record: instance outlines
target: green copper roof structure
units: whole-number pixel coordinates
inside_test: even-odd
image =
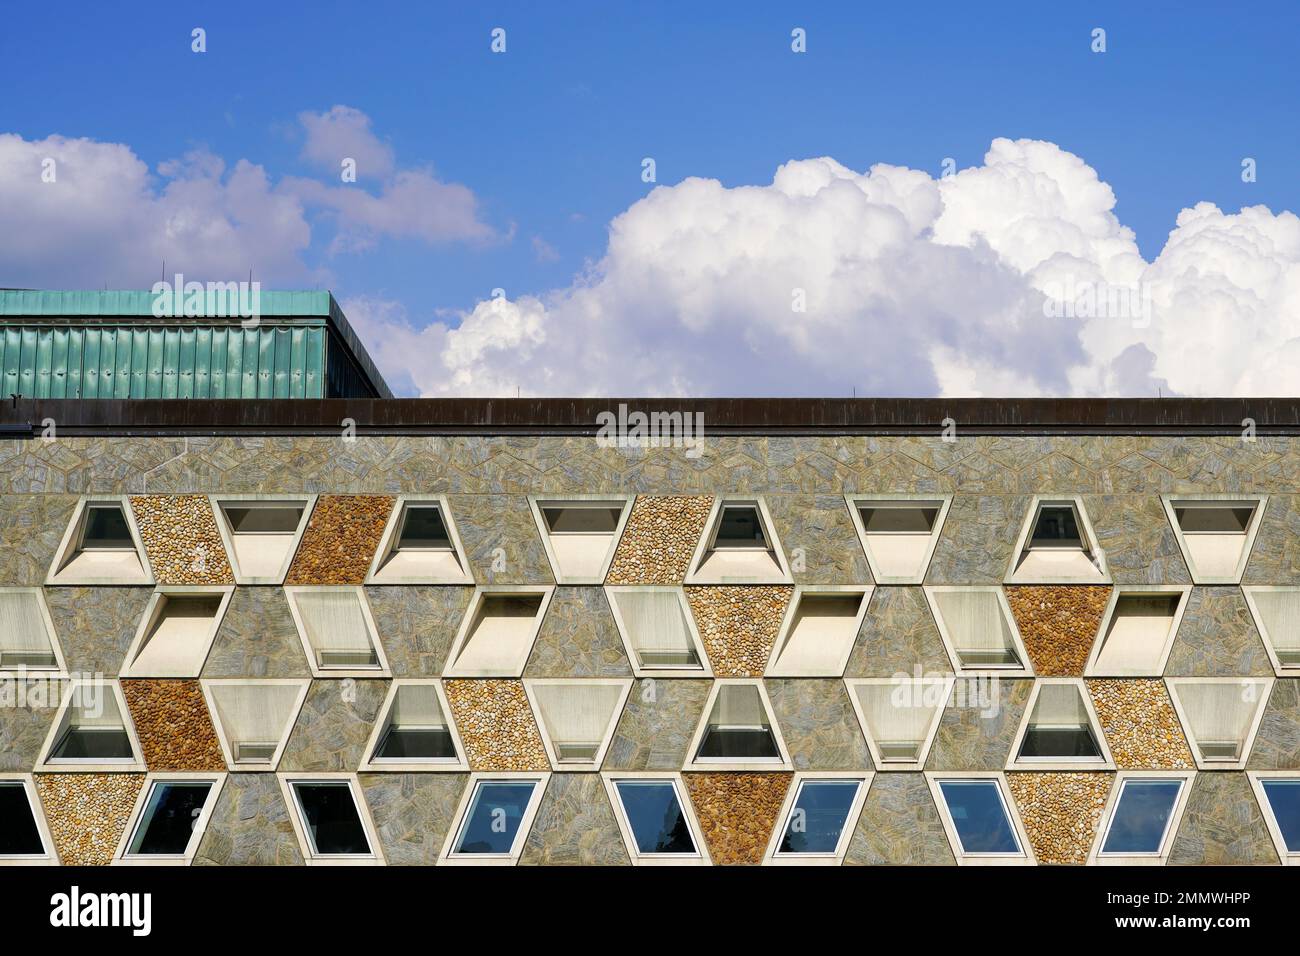
[[[392,398],[391,392],[329,291],[266,291],[259,294],[257,323],[240,320],[235,297],[209,292],[196,300],[194,309],[175,308],[178,317],[155,315],[156,294],[145,290],[103,291],[0,290],[0,383],[5,397],[86,399],[161,399]]]

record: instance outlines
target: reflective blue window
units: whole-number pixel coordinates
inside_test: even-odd
[[[857,780],[807,780],[802,783],[788,820],[778,852],[782,854],[834,854],[837,848],[860,784]]]
[[[941,780],[940,786],[963,852],[969,854],[1016,854],[1021,852],[1020,846],[1001,796],[997,782],[993,779]]]
[[[696,848],[673,783],[667,779],[620,781],[616,784],[628,824],[640,854],[695,854]]]
[[[1275,820],[1282,835],[1284,844],[1289,853],[1300,852],[1300,779],[1286,779],[1274,778],[1261,781],[1263,789],[1271,806]]]
[[[454,852],[460,854],[509,855],[524,815],[537,783],[536,781],[486,780],[478,783]]]
[[[1141,780],[1131,779],[1124,782],[1102,850],[1106,854],[1154,854],[1160,851],[1182,784],[1182,780]]]

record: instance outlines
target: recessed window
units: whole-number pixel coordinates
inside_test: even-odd
[[[957,779],[939,779],[937,785],[947,817],[958,844],[956,848],[960,857],[1022,857],[1023,853],[1021,842],[1011,818],[1006,798],[998,781],[992,778],[961,778]]]
[[[447,715],[448,711],[436,680],[395,683],[383,712],[369,753],[368,768],[374,770],[459,768],[464,766],[453,725]]]
[[[1163,778],[1150,779],[1128,778],[1120,782],[1121,789],[1101,846],[1101,854],[1111,856],[1136,856],[1159,855],[1164,846],[1185,781],[1181,779]]]
[[[784,826],[776,854],[777,858],[822,857],[835,857],[841,852],[851,824],[851,813],[857,804],[863,781],[858,779],[828,779],[806,778],[800,782]]]
[[[19,779],[0,779],[0,859],[42,858],[48,856],[40,828],[37,823],[33,804],[25,782]]]
[[[1300,673],[1300,587],[1263,586],[1259,587],[1244,587],[1243,591],[1259,632],[1278,676],[1295,676]]]
[[[1275,678],[1170,678],[1166,682],[1171,698],[1201,769],[1243,769],[1249,754]]]
[[[535,809],[540,783],[539,779],[502,779],[482,778],[474,783],[458,829],[454,833],[449,855],[453,858],[508,861],[517,858],[518,850]]]
[[[2,588],[0,592],[0,671],[18,669],[48,671],[61,671],[63,667],[51,620],[42,590],[38,588]]]
[[[368,581],[373,584],[473,583],[444,499],[401,497],[398,502],[377,552]]]
[[[853,679],[846,682],[854,709],[861,725],[875,764],[879,770],[920,770],[924,764],[955,681],[952,677],[937,676],[925,678],[897,678]]]
[[[85,499],[80,501],[47,578],[47,584],[78,585],[150,584],[148,564],[128,510],[129,506],[125,498]]]
[[[383,672],[386,667],[367,600],[362,589],[355,587],[287,587],[285,592],[316,676],[367,676],[367,672]]]
[[[219,526],[231,557],[236,581],[240,584],[282,584],[303,531],[314,497],[291,499],[212,499]]]
[[[849,497],[848,501],[874,580],[879,584],[916,584],[922,581],[927,570],[950,504],[950,498],[919,499],[901,498],[870,499]]]
[[[1259,779],[1259,786],[1264,795],[1283,848],[1287,855],[1300,854],[1300,778],[1292,777],[1267,777]]]
[[[122,674],[131,677],[197,677],[202,669],[233,593],[234,587],[206,588],[161,588],[152,598],[126,658]]]
[[[640,780],[617,780],[615,784],[622,811],[639,857],[698,856],[698,849],[685,813],[675,780],[664,778]]]
[[[1164,496],[1163,501],[1193,580],[1195,584],[1239,583],[1249,557],[1266,502],[1266,496],[1239,499],[1221,498],[1190,499]]]
[[[123,857],[140,857],[149,858],[172,857],[184,858],[201,834],[198,825],[214,786],[210,781],[186,780],[155,780],[150,789]]]
[[[599,584],[605,578],[625,522],[630,499],[576,499],[562,500],[529,498],[557,582],[569,584]]]
[[[348,857],[372,857],[373,853],[369,837],[363,824],[350,783],[346,780],[290,781],[291,790],[313,858]]]
[[[1163,672],[1191,588],[1185,587],[1167,587],[1161,589],[1117,588],[1112,594],[1100,626],[1098,642],[1087,672],[1091,676],[1157,676]]]
[[[769,676],[798,677],[838,677],[843,673],[867,608],[871,592],[864,590],[799,588],[784,619],[781,630],[775,643],[767,671]]]
[[[705,536],[697,549],[686,583],[693,584],[789,583],[791,577],[765,505],[758,499],[746,500],[720,500],[715,503]]]
[[[984,671],[1013,671],[1029,673],[1028,659],[1001,587],[926,587],[925,592],[942,638],[955,670],[959,673],[978,673]]]
[[[1022,726],[1012,765],[1049,769],[1058,766],[1063,769],[1086,764],[1108,765],[1109,755],[1091,707],[1091,701],[1081,681],[1070,679],[1049,679],[1038,682],[1034,687]]]
[[[626,648],[637,677],[670,676],[705,672],[706,659],[692,615],[680,587],[608,587],[604,590],[609,599],[615,621]]]
[[[48,739],[45,762],[50,768],[59,767],[78,770],[111,769],[130,769],[139,762],[138,750],[129,728],[117,683],[101,682],[76,683],[69,691]]]
[[[697,736],[693,761],[695,765],[783,765],[787,760],[764,693],[758,681],[717,682]]]
[[[631,681],[624,679],[539,679],[524,681],[525,690],[538,718],[537,722],[553,766],[558,770],[591,770],[599,767],[631,686]]]
[[[202,685],[230,769],[243,771],[274,770],[310,685],[308,680],[203,680]]]
[[[520,677],[530,654],[553,591],[551,587],[505,588],[481,588],[476,592],[450,653],[445,675],[460,677]]]
[[[1007,580],[1019,583],[1052,583],[1101,582],[1107,579],[1099,550],[1079,498],[1055,500],[1036,497],[1021,532]]]

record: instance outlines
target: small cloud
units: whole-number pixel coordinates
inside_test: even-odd
[[[396,167],[392,148],[372,133],[370,117],[360,110],[343,105],[335,105],[329,111],[322,113],[302,112],[297,117],[305,135],[302,153],[304,158],[324,169],[337,172],[345,159],[354,159],[358,178],[386,178]]]
[[[559,261],[560,255],[558,251],[540,236],[534,236],[531,241],[536,261],[546,263]]]

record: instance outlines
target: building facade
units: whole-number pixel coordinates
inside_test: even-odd
[[[1300,859],[1300,402],[668,402],[704,414],[702,443],[644,448],[597,433],[598,402],[417,401],[220,403],[22,402],[5,409],[0,486],[0,860],[18,863],[715,865],[1280,864]]]

